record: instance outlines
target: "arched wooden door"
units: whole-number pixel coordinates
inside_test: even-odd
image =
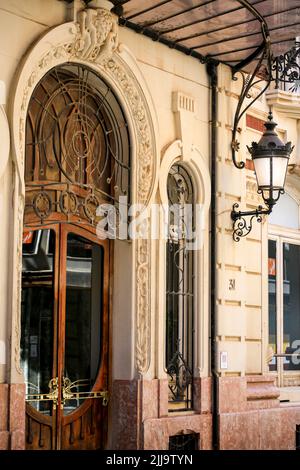
[[[107,402],[109,398],[108,381],[108,362],[109,244],[108,240],[100,240],[89,231],[71,224],[55,224],[43,226],[33,230],[25,229],[23,241],[22,301],[22,321],[21,360],[24,371],[27,388],[26,402],[26,449],[98,449],[104,447],[107,424]]]
[[[28,449],[96,449],[104,447],[107,421],[108,378],[109,374],[108,361],[109,241],[96,236],[98,223],[106,215],[96,209],[102,204],[117,209],[121,195],[129,198],[130,166],[130,146],[128,128],[122,108],[110,87],[97,73],[80,64],[66,63],[49,70],[36,87],[29,102],[26,125],[24,238],[23,247],[21,360],[27,386],[26,401],[26,440]]]

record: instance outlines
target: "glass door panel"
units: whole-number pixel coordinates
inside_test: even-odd
[[[103,284],[103,270],[104,252],[103,247],[77,234],[68,233],[67,238],[66,290],[65,350],[64,373],[64,414],[69,414],[81,405],[88,396],[94,385],[97,375],[101,358],[101,335]]]
[[[277,354],[277,276],[276,269],[277,263],[276,248],[276,241],[272,240],[269,240],[268,245],[268,281],[269,303],[269,347],[272,348],[273,353]],[[269,364],[269,371],[277,371],[277,358],[274,356]]]
[[[53,366],[54,310],[54,269],[55,247],[55,231],[48,229],[24,232],[23,243],[22,284],[21,323],[21,365],[24,371],[27,400],[36,410],[45,415],[51,415],[53,401],[41,395],[50,393],[56,387],[52,380],[54,376]]]
[[[300,345],[300,246],[289,243],[283,243],[283,353],[288,354],[299,353]],[[288,356],[284,358],[284,363],[283,367],[285,371],[300,370],[300,358],[296,357]]]
[[[98,240],[92,233],[73,225],[55,225],[25,231],[23,239],[22,296],[21,321],[22,325],[21,342],[21,363],[24,373],[26,385],[26,449],[99,449],[104,443],[104,429],[107,417],[105,408],[108,397],[107,385],[108,345],[108,280],[109,258],[108,242]]]

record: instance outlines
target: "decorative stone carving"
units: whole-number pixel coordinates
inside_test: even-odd
[[[17,281],[16,298],[16,305],[13,325],[14,337],[14,341],[12,341],[12,346],[14,349],[14,365],[17,372],[20,376],[23,376],[23,372],[20,365],[20,353],[21,331],[21,297],[22,275],[21,277],[22,269],[21,271],[22,263],[22,251],[23,229],[24,203],[24,196],[19,195],[18,199],[17,210],[18,229],[17,238],[17,263],[15,264],[16,270]]]
[[[153,143],[154,136],[153,136],[150,122],[146,112],[147,106],[143,96],[129,71],[125,71],[124,64],[120,60],[116,54],[115,56],[103,62],[101,65],[106,73],[109,73],[111,77],[119,84],[131,110],[132,110],[134,120],[136,125],[137,137],[137,143],[138,147],[137,152],[137,197],[138,202],[145,205],[148,203],[152,187],[155,168],[153,164],[153,154],[154,150]]]
[[[45,36],[35,47],[40,53],[34,50],[25,65],[26,75],[24,71],[21,91],[17,89],[20,96],[15,104],[15,116],[18,116],[18,124],[15,128],[15,149],[17,153],[16,164],[20,182],[21,190],[18,196],[20,211],[16,223],[19,236],[17,252],[18,262],[17,272],[14,283],[19,295],[21,287],[19,274],[21,270],[21,251],[23,220],[24,194],[24,181],[23,177],[26,112],[29,100],[34,88],[43,75],[51,68],[68,61],[79,62],[90,66],[109,81],[121,97],[129,113],[136,146],[133,169],[133,186],[134,202],[147,206],[154,188],[157,160],[155,138],[152,121],[147,100],[135,75],[119,53],[118,42],[117,20],[115,16],[105,9],[87,9],[78,13],[78,23],[67,23],[56,28],[58,33],[56,38],[55,28]],[[135,271],[136,275],[135,307],[137,331],[136,338],[136,369],[141,375],[148,370],[150,362],[151,321],[150,280],[150,235],[149,238],[135,241],[136,259]],[[16,338],[20,339],[20,298],[16,302],[13,324]],[[20,370],[19,361],[20,355],[19,346],[16,344],[15,357],[15,369]]]
[[[136,264],[137,276],[137,281],[136,304],[137,308],[136,343],[136,368],[140,374],[148,370],[150,358],[150,285],[149,283],[150,279],[149,275],[150,267],[149,265],[150,261],[150,244],[147,239],[143,239],[137,241],[137,260]]]
[[[101,8],[95,9],[88,9],[78,12],[78,23],[76,23],[76,34],[74,42],[70,47],[70,53],[72,56],[93,62],[97,60],[101,53],[111,54],[115,51],[118,44],[118,37],[117,20],[116,16],[106,10]]]
[[[97,68],[99,72],[105,75],[109,75],[110,79],[118,85],[131,111],[136,126],[138,147],[137,168],[138,173],[137,178],[137,202],[147,205],[152,188],[155,168],[153,161],[155,151],[153,130],[146,111],[147,105],[145,98],[141,93],[138,84],[120,57],[116,53],[114,56],[105,58],[101,63],[97,64]],[[24,153],[23,146],[25,127],[27,105],[35,84],[40,76],[42,70],[51,68],[57,64],[57,60],[61,60],[70,61],[74,60],[73,49],[74,43],[59,46],[46,53],[39,62],[38,65],[31,74],[23,94],[23,100],[21,108],[22,112],[19,124],[20,140],[20,152],[23,159]],[[24,160],[22,159],[21,164],[24,165]]]

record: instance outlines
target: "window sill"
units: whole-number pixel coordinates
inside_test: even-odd
[[[168,410],[168,417],[188,416],[198,414],[195,410],[182,410],[182,411],[174,409],[174,411],[172,410]]]
[[[268,105],[274,107],[274,109],[291,117],[298,119],[300,118],[300,93],[289,92],[278,89],[274,89],[266,92],[266,100]]]
[[[296,404],[299,406],[300,404],[300,386],[294,386],[290,387],[281,387],[280,390],[280,395],[279,399],[282,400],[288,400],[290,401],[282,402],[280,404],[280,406],[292,406]]]

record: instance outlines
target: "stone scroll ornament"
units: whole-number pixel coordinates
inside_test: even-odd
[[[70,47],[69,51],[71,55],[87,61],[95,62],[102,55],[110,55],[116,50],[118,43],[118,29],[116,16],[104,9],[100,8],[96,9],[88,9],[78,12],[78,22],[75,24],[76,32],[74,43]]]
[[[68,28],[71,40],[63,43],[58,39],[56,43],[49,41],[47,51],[42,54],[32,67],[24,88],[19,124],[19,149],[21,169],[24,164],[24,152],[26,113],[28,103],[33,90],[42,75],[47,73],[49,69],[64,62],[77,60],[86,65],[90,64],[102,75],[114,83],[126,103],[132,119],[133,128],[137,145],[133,177],[135,178],[136,198],[137,203],[147,206],[154,186],[156,154],[155,137],[151,118],[146,98],[136,77],[119,53],[122,47],[118,42],[118,18],[105,8],[87,8],[78,12],[76,22],[58,26]],[[136,274],[136,329],[135,360],[137,372],[142,375],[148,370],[150,362],[151,327],[150,274],[151,245],[150,236],[146,239],[138,239],[135,244],[136,256],[135,270]],[[20,194],[19,205],[23,211],[24,197]],[[22,216],[21,218],[19,237],[22,232]],[[18,349],[15,354],[16,358],[20,356]],[[17,318],[15,322],[19,325],[21,319]]]

